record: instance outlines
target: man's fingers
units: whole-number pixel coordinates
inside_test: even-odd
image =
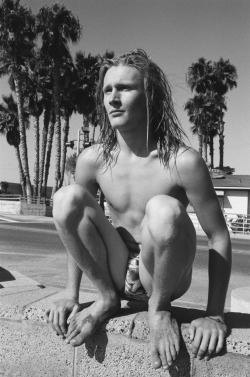
[[[223,348],[225,339],[226,333],[225,334],[222,330],[219,334],[219,336],[216,349],[215,352],[216,354],[220,352],[222,349]]]
[[[65,309],[64,311],[63,308],[59,313],[59,325],[61,330],[64,335],[67,333],[67,323],[66,318],[67,314]]]
[[[53,324],[53,328],[54,328],[58,335],[64,336],[64,334],[59,324],[60,316],[59,318],[59,314],[56,310],[56,312],[54,312]]]
[[[218,334],[216,332],[212,332],[209,343],[207,351],[205,358],[207,360],[209,360],[214,352],[215,352],[216,347],[218,338]]]
[[[195,334],[195,336],[193,340],[192,349],[192,353],[195,355],[193,356],[197,356],[200,346],[202,339],[202,331],[200,329],[196,329]]]
[[[73,309],[70,315],[67,320],[67,324],[69,324],[69,323],[72,317],[73,318],[75,315],[79,310],[79,306],[77,303],[73,308]]]
[[[199,359],[202,359],[207,351],[210,343],[210,339],[211,335],[210,332],[204,332],[202,338],[200,345],[197,355]]]
[[[189,331],[190,340],[193,341],[194,340],[195,332],[195,326],[192,325],[192,323],[189,327],[188,331]]]
[[[46,310],[45,313],[46,321],[48,322],[49,321],[49,317],[51,310],[50,308]]]
[[[52,310],[50,310],[49,314],[48,321],[52,327],[52,328],[55,332],[56,330],[54,326],[54,311]]]

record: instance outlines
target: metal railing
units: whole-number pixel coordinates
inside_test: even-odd
[[[250,215],[240,214],[225,214],[225,219],[228,227],[233,233],[238,234],[250,234]]]
[[[240,214],[224,214],[226,222],[227,225],[230,232],[234,234],[249,234],[250,236],[250,215]],[[189,213],[189,215],[191,219],[196,230],[202,230],[202,228],[198,220],[196,215],[193,213]]]
[[[9,194],[0,194],[0,200],[3,201],[14,201],[12,202],[18,201],[27,203],[32,204],[45,204],[45,202],[50,201],[50,199],[34,197],[23,197],[22,195],[14,194],[13,195]]]
[[[224,214],[225,218],[229,231],[235,234],[250,234],[250,215],[242,214]],[[7,201],[18,201],[25,202],[29,204],[46,204],[46,206],[53,206],[53,199],[33,197],[26,198],[20,195],[0,194],[0,200]],[[188,213],[193,223],[196,230],[203,230],[199,222],[195,213]],[[111,223],[111,219],[109,214],[108,207],[106,202],[104,202],[105,215]]]

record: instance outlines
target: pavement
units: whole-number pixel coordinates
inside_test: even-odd
[[[0,376],[7,377],[42,377],[111,376],[177,376],[181,377],[198,376],[250,377],[250,315],[241,313],[226,313],[226,320],[229,330],[226,346],[220,357],[214,357],[208,363],[192,358],[190,342],[187,329],[190,322],[199,316],[203,316],[204,312],[196,307],[180,307],[174,304],[173,311],[181,329],[182,349],[178,362],[173,365],[168,372],[158,371],[154,372],[150,366],[149,347],[149,331],[147,319],[147,307],[146,303],[122,301],[122,308],[119,314],[100,329],[95,336],[88,340],[85,345],[74,349],[55,334],[45,320],[45,310],[50,306],[52,302],[62,297],[62,292],[55,287],[41,285],[39,281],[31,279],[17,271],[7,270],[2,267],[0,271]],[[12,215],[8,216],[0,214],[0,220],[7,217],[9,221],[52,222],[53,218],[45,218],[30,216]],[[80,293],[80,301],[84,306],[88,306],[96,299],[96,292],[83,288]]]

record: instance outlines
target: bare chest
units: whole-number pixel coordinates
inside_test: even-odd
[[[100,186],[110,207],[114,212],[123,214],[129,211],[140,213],[144,213],[147,202],[153,197],[157,195],[169,195],[178,199],[184,201],[183,195],[174,178],[174,174],[169,170],[165,169],[158,159],[154,159],[150,160],[144,160],[127,163],[119,162],[112,169],[100,174],[98,178]]]

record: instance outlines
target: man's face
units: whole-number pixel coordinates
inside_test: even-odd
[[[146,100],[143,82],[142,78],[139,72],[136,68],[127,66],[114,66],[108,70],[104,78],[103,88],[104,104],[111,126],[117,129],[121,128],[126,129],[144,126],[146,127],[147,119]]]

